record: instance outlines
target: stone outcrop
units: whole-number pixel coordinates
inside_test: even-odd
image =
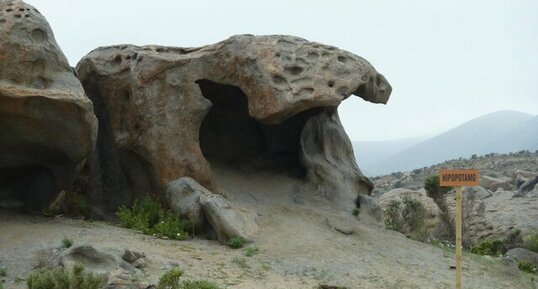
[[[91,101],[86,97],[82,86],[56,42],[52,31],[46,20],[37,9],[20,1],[0,0],[0,193],[3,197],[22,199],[29,208],[37,209],[51,201],[59,191],[69,186],[79,169],[94,147],[97,130],[97,121],[94,114]]]
[[[488,176],[485,175],[480,177],[480,186],[492,191],[496,191],[498,189],[502,189],[506,191],[508,191],[512,189],[512,184],[511,186],[512,181],[510,178],[506,177],[500,178],[501,179]]]
[[[279,35],[269,36],[238,35],[215,44],[197,48],[180,48],[156,46],[141,47],[126,45],[98,48],[83,58],[76,67],[86,92],[95,105],[100,127],[96,151],[87,167],[93,183],[101,185],[89,189],[91,197],[114,208],[119,204],[129,202],[149,192],[162,196],[169,183],[182,177],[190,177],[213,193],[222,193],[212,174],[209,163],[223,163],[235,168],[284,171],[304,180],[314,194],[320,195],[339,207],[353,208],[357,194],[369,194],[373,185],[360,171],[355,162],[350,142],[338,118],[336,107],[350,95],[355,94],[370,102],[386,103],[391,92],[391,86],[366,60],[343,50],[296,37]]]

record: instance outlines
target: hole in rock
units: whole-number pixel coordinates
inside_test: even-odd
[[[310,117],[321,112],[324,108],[315,108],[301,112],[276,125],[271,125],[262,123],[250,116],[248,110],[248,99],[241,89],[235,86],[219,84],[208,80],[197,80],[203,96],[212,102],[213,106],[205,117],[200,129],[200,146],[205,158],[211,164],[213,172],[217,166],[244,172],[244,176],[248,179],[248,173],[262,172],[274,175],[284,175],[296,179],[304,177],[305,171],[300,162],[300,136],[305,123]]]
[[[54,199],[56,191],[56,184],[54,180],[54,176],[51,170],[47,168],[39,166],[28,166],[17,168],[6,168],[0,169],[0,208],[23,208],[29,212],[35,212],[47,205]]]

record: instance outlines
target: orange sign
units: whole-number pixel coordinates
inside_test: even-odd
[[[453,186],[479,186],[479,170],[465,169],[452,170],[446,169],[441,169],[439,174],[440,178],[440,187]]]

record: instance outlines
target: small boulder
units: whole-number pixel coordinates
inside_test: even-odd
[[[226,199],[221,195],[211,194],[201,198],[202,204],[206,218],[217,235],[218,241],[225,242],[231,238],[236,237],[240,237],[248,241],[253,241],[249,233],[249,228],[252,224],[243,216],[234,210]]]
[[[202,186],[192,178],[188,177],[183,177],[167,184],[166,191],[166,198],[171,209],[177,212],[182,216],[193,222],[198,231],[201,231],[206,224],[204,213],[201,201],[202,197],[211,195],[212,193]]]
[[[507,250],[506,256],[511,259],[534,263],[535,266],[538,266],[538,253],[522,248],[515,248],[508,251]]]
[[[125,249],[123,254],[122,257],[123,260],[129,263],[132,263],[142,258],[146,256],[142,253],[136,252],[137,251],[132,251],[128,249]]]
[[[498,189],[502,189],[506,191],[512,190],[511,180],[512,179],[503,177],[504,178],[496,178],[489,176],[485,176],[485,175],[480,177],[480,186],[484,187],[484,188],[492,191],[496,191]]]
[[[119,262],[111,255],[97,250],[93,247],[89,245],[80,245],[82,246],[77,246],[65,251],[59,258],[59,264],[65,267],[70,267],[77,263],[81,264],[88,270],[94,273],[106,274],[113,271],[118,269],[120,266]]]
[[[534,190],[538,183],[538,175],[531,178],[529,178],[524,184],[523,183],[519,189],[519,191],[523,193],[527,193],[533,190]]]
[[[473,187],[465,187],[463,190],[463,195],[466,197],[477,200],[482,200],[488,198],[492,196],[492,193],[481,186],[475,186]]]

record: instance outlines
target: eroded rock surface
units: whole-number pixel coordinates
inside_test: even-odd
[[[225,193],[215,181],[209,163],[218,163],[233,168],[252,172],[262,170],[289,175],[304,181],[306,193],[317,196],[341,209],[353,209],[357,194],[369,194],[373,184],[363,176],[355,162],[351,144],[340,122],[336,109],[341,101],[353,94],[373,103],[386,103],[391,92],[391,86],[366,60],[342,50],[296,37],[279,35],[269,36],[238,35],[215,44],[198,48],[179,48],[155,46],[140,47],[127,45],[98,48],[83,58],[76,67],[87,94],[93,100],[100,123],[97,150],[87,168],[94,181],[102,186],[90,189],[89,195],[113,208],[122,203],[130,202],[150,192],[161,196],[172,182],[182,177],[190,177],[213,193]],[[212,226],[227,227],[215,223],[207,213],[224,203],[212,196],[205,199],[206,205],[204,211]],[[182,211],[199,212],[200,204],[185,197],[193,205],[186,209],[175,201],[169,205]],[[198,220],[198,212],[192,216]]]
[[[51,201],[60,190],[67,187],[94,147],[97,130],[97,121],[94,114],[91,101],[86,97],[82,86],[56,42],[52,31],[46,20],[37,9],[20,1],[0,1],[0,195],[22,199],[31,207],[36,209]]]

